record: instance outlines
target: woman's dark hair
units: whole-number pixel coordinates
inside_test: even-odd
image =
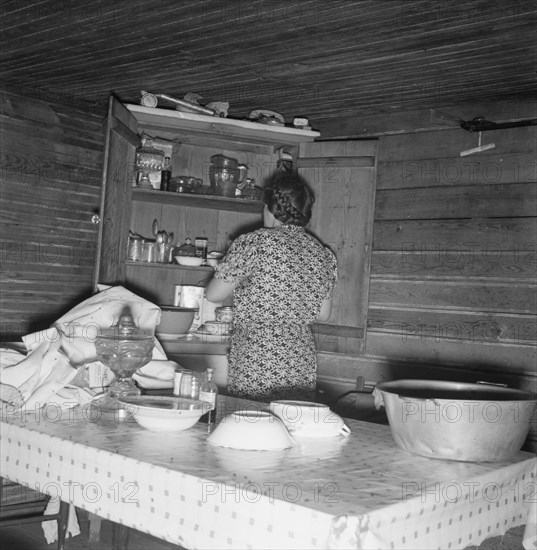
[[[306,181],[298,174],[285,171],[278,171],[272,176],[268,180],[264,188],[264,201],[269,211],[273,214],[276,219],[285,224],[304,226],[309,222],[312,214],[312,207],[315,201],[314,193],[309,187]]]

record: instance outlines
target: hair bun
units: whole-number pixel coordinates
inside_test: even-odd
[[[265,188],[264,198],[269,211],[273,214],[276,219],[283,223],[304,226],[308,223],[311,217],[313,203],[315,199],[313,193],[303,178],[297,174],[291,173],[284,171],[280,171],[275,173],[269,180]]]

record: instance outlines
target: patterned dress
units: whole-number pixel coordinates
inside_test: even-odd
[[[312,399],[316,384],[316,352],[311,326],[319,314],[323,299],[330,297],[337,280],[337,263],[334,254],[300,226],[283,225],[273,228],[264,228],[238,237],[232,244],[225,258],[216,268],[215,277],[235,286],[233,298],[234,312],[234,329],[231,341],[228,376],[228,391],[231,395],[268,401],[272,399]]]

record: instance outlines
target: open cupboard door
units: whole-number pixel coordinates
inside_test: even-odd
[[[134,116],[117,100],[112,97],[110,99],[105,131],[105,153],[103,164],[100,210],[101,224],[100,222],[93,286],[96,292],[98,283],[109,284],[123,284],[125,279],[125,258],[127,251],[130,219],[131,215],[131,195],[134,177],[135,150],[141,144],[137,132],[137,122]]]
[[[311,184],[316,196],[312,220],[310,227],[311,232],[332,249],[338,260],[339,281],[334,293],[332,313],[328,323],[316,323],[314,330],[318,351],[342,353],[350,355],[362,355],[365,350],[371,249],[374,217],[378,141],[374,140],[360,141],[319,141],[301,144],[296,161],[299,173]]]

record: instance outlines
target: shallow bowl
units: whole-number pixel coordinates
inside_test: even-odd
[[[176,432],[185,430],[190,428],[196,424],[201,416],[211,408],[211,405],[204,401],[176,397],[158,396],[135,396],[131,397],[125,397],[118,399],[121,406],[127,411],[132,414],[137,422],[145,428],[153,431],[170,432]]]
[[[179,265],[195,267],[197,266],[201,266],[203,260],[201,257],[193,256],[185,256],[175,255],[175,260]]]
[[[224,417],[207,440],[210,444],[217,446],[245,450],[283,450],[293,446],[294,442],[282,421],[269,412],[244,410],[235,412]]]
[[[207,258],[207,262],[210,266],[215,267],[218,265],[224,256],[223,252],[213,251],[208,253]]]
[[[157,334],[162,334],[177,335],[186,334],[189,330],[194,319],[195,314],[198,310],[195,308],[190,308],[171,306],[160,306],[161,310],[161,320],[156,330]]]

